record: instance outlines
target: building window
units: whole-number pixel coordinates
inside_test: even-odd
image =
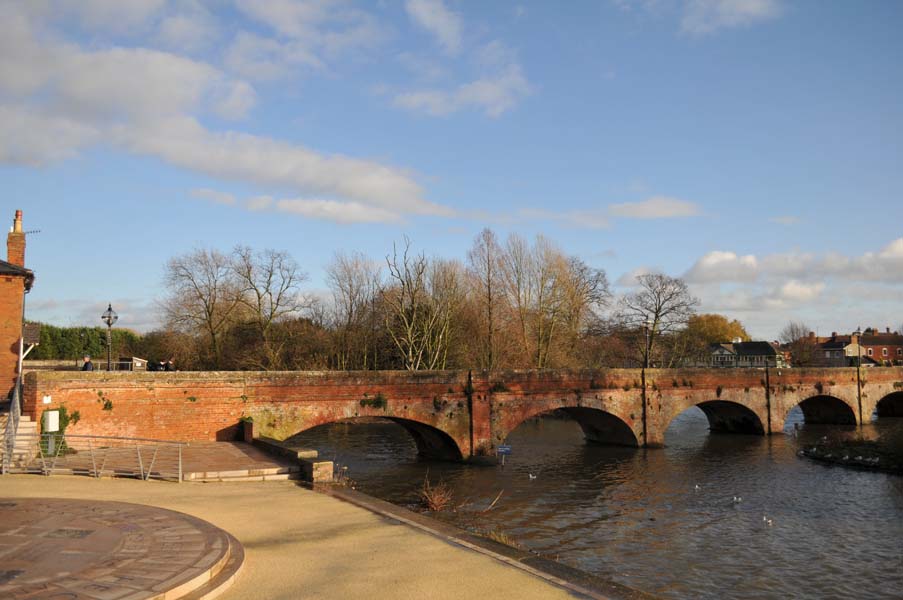
[[[882,355],[883,357],[887,357],[888,355],[888,350],[887,348],[883,348],[882,351]]]
[[[896,356],[903,356],[903,348],[897,348],[896,354],[898,355]]]
[[[867,354],[868,356],[872,356],[873,354],[873,350],[872,348],[868,348],[867,350]]]

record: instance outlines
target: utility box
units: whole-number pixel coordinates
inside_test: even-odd
[[[42,433],[55,433],[59,431],[59,410],[48,410],[43,413]]]
[[[117,364],[117,370],[124,371],[145,371],[147,368],[147,360],[139,357],[120,357]]]

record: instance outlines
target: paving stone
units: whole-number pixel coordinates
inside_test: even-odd
[[[12,600],[31,600],[39,598],[56,597],[72,600],[115,600],[163,597],[178,598],[215,577],[230,558],[230,547],[238,543],[225,532],[195,517],[154,507],[115,502],[35,498],[18,500],[0,499],[0,556],[3,560],[3,568],[0,572],[0,597]]]

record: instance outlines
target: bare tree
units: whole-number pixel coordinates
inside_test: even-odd
[[[637,276],[638,290],[621,298],[619,309],[619,319],[626,327],[640,330],[645,327],[648,332],[648,344],[644,335],[640,356],[645,364],[653,365],[652,359],[655,355],[656,344],[661,336],[672,333],[685,326],[688,320],[695,312],[695,307],[699,304],[699,300],[691,295],[685,281],[659,273],[650,273]]]
[[[809,326],[803,322],[797,321],[791,321],[780,331],[778,339],[791,351],[792,362],[793,366],[809,366],[813,361],[816,342],[814,335],[810,335],[811,330]]]
[[[477,236],[472,247],[468,252],[468,271],[474,283],[475,293],[480,308],[481,334],[479,357],[481,367],[490,370],[495,367],[497,358],[497,344],[496,335],[501,305],[504,301],[500,279],[502,266],[501,262],[503,252],[492,229],[485,228]]]
[[[168,296],[163,302],[164,314],[171,327],[190,333],[200,332],[206,337],[211,366],[219,369],[222,364],[222,336],[230,324],[239,306],[239,287],[235,279],[229,258],[218,251],[198,249],[188,254],[171,258],[165,266],[164,282],[168,290]]]
[[[568,257],[545,237],[538,236],[532,247],[516,235],[508,239],[502,265],[502,280],[508,303],[513,307],[523,354],[534,368],[545,368],[553,365],[553,357],[562,340],[567,339],[573,344],[592,311],[608,302],[608,284],[604,272],[590,267],[578,259]]]
[[[391,285],[384,290],[385,319],[386,327],[400,356],[404,368],[408,370],[433,369],[442,364],[443,356],[447,356],[447,326],[450,321],[449,304],[441,296],[451,284],[444,269],[431,269],[430,264],[423,254],[412,255],[410,251],[411,241],[405,236],[404,248],[399,258],[397,247],[393,243],[393,254],[386,258]]]
[[[424,323],[424,356],[427,369],[446,369],[449,351],[454,333],[453,320],[464,300],[465,294],[463,268],[459,262],[439,259],[430,262],[427,284],[429,297],[428,318]]]
[[[372,325],[375,301],[381,287],[381,275],[379,266],[360,252],[355,252],[351,254],[336,253],[332,261],[326,268],[327,283],[332,291],[333,301],[333,324],[336,342],[335,357],[336,367],[343,370],[357,368],[367,369],[371,367],[370,352],[374,336]]]
[[[280,320],[292,316],[298,316],[308,303],[300,292],[300,286],[308,277],[300,268],[296,261],[283,251],[266,250],[256,253],[250,247],[238,246],[233,252],[231,266],[240,291],[239,301],[247,310],[259,333],[263,351],[259,366],[265,369],[277,369],[282,366],[279,359],[284,343],[276,340],[273,335],[273,325]]]

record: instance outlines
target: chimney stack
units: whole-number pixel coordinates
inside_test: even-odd
[[[22,228],[22,210],[16,210],[14,221],[13,225],[8,235],[7,244],[7,262],[21,267],[25,267],[25,234]]]

